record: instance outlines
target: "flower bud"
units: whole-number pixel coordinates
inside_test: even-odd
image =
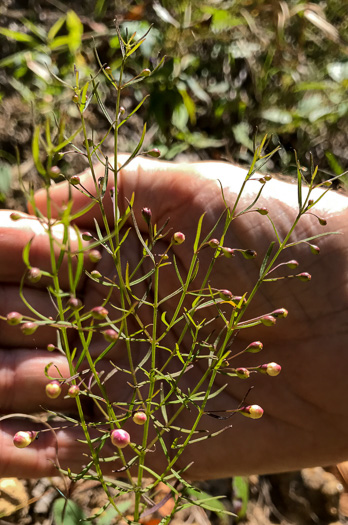
[[[92,249],[88,254],[89,258],[91,262],[96,263],[100,261],[102,257],[101,253],[96,249]]]
[[[270,376],[274,377],[280,374],[281,370],[281,366],[278,364],[274,362],[272,362],[270,363],[264,364],[259,367],[259,370],[264,373],[265,373]]]
[[[241,252],[244,258],[247,259],[253,259],[257,256],[257,252],[253,250],[249,249],[245,250],[244,250]]]
[[[246,298],[242,296],[233,296],[233,301],[236,303],[240,303],[240,301],[242,305],[246,303]]]
[[[111,441],[113,445],[119,448],[125,448],[130,442],[130,437],[129,433],[122,429],[116,429],[112,431],[110,435]]]
[[[108,329],[102,332],[105,340],[108,342],[116,342],[119,336],[118,332],[112,329]]]
[[[294,277],[297,277],[299,280],[303,282],[307,282],[311,280],[311,275],[309,273],[305,272],[298,274]]]
[[[230,300],[233,296],[232,292],[230,290],[224,289],[219,291],[219,297],[224,300]]]
[[[261,318],[261,323],[265,326],[272,326],[276,324],[276,318],[271,315],[266,315]]]
[[[322,226],[326,226],[327,224],[327,220],[323,218],[319,217],[318,218],[319,224]]]
[[[76,398],[78,395],[80,391],[80,390],[79,386],[75,385],[71,385],[68,391],[68,395],[72,398]]]
[[[250,377],[250,373],[248,369],[242,367],[234,369],[237,376],[238,377],[242,379],[246,379]]]
[[[259,208],[256,210],[259,214],[264,215],[268,215],[269,212],[267,208],[263,207],[262,207],[260,208]]]
[[[146,423],[147,419],[147,417],[144,411],[138,411],[134,413],[133,418],[134,423],[135,423],[138,425],[143,425]]]
[[[294,260],[291,260],[285,263],[288,267],[288,268],[293,269],[297,268],[299,265],[298,261]]]
[[[47,350],[50,352],[57,350],[57,347],[54,345],[50,343],[50,344],[47,345]]]
[[[154,148],[146,152],[146,154],[154,158],[156,158],[160,157],[161,153],[159,149],[158,148]]]
[[[123,106],[120,106],[119,113],[120,116],[124,114],[126,110],[125,109]]]
[[[262,417],[264,411],[263,410],[259,405],[249,405],[238,410],[240,411],[237,411],[246,417],[248,417],[252,419],[258,419]]]
[[[100,272],[96,270],[94,270],[91,272],[91,276],[95,279],[100,279],[102,276]]]
[[[79,299],[75,297],[71,297],[68,301],[68,306],[73,310],[77,310],[81,308],[82,306],[82,301]]]
[[[258,341],[255,341],[250,344],[249,344],[245,350],[245,352],[253,353],[257,353],[261,351],[263,349],[263,345],[262,342]]]
[[[172,239],[173,243],[179,245],[183,243],[184,243],[185,239],[185,235],[181,232],[175,232],[173,235]]]
[[[36,323],[32,322],[27,322],[23,324],[22,324],[20,328],[23,334],[26,335],[31,335],[37,330],[38,326]]]
[[[260,177],[262,178],[257,179],[261,184],[265,184],[266,182],[266,178],[264,177]]]
[[[35,283],[39,282],[42,276],[42,273],[40,269],[35,267],[33,267],[29,269],[27,277],[28,279],[31,283]]]
[[[79,184],[80,184],[80,177],[78,175],[74,175],[70,177],[70,183],[75,186]]]
[[[218,239],[212,238],[214,239],[212,239],[208,241],[208,245],[212,248],[216,248],[219,247],[219,243],[220,244]]]
[[[6,319],[8,324],[13,326],[16,325],[20,324],[23,318],[23,315],[17,312],[11,312],[7,314]]]
[[[146,77],[150,75],[151,74],[151,70],[149,69],[143,69],[141,73],[140,72],[140,76],[142,76]]]
[[[72,100],[76,105],[79,101],[79,98],[77,94],[75,93],[72,98]]]
[[[83,232],[82,235],[82,239],[85,241],[90,241],[94,240],[94,239],[93,235],[89,232]]]
[[[49,398],[54,399],[58,398],[60,396],[61,392],[61,387],[59,382],[57,381],[53,381],[49,383],[48,383],[45,388],[46,394]]]
[[[313,255],[314,254],[315,255],[320,253],[320,249],[317,245],[309,244],[308,242],[311,251]]]
[[[21,219],[22,217],[22,215],[17,212],[12,212],[10,215],[10,219],[13,221],[17,221]]]
[[[222,254],[227,258],[232,258],[234,255],[234,250],[228,247],[222,247]]]
[[[142,216],[147,225],[150,225],[152,216],[152,213],[150,208],[145,207],[141,210]]]
[[[280,308],[275,310],[270,314],[274,317],[279,318],[286,318],[288,314],[288,311],[284,308]]]
[[[13,438],[13,444],[18,448],[24,448],[30,445],[36,438],[38,433],[34,431],[18,431]]]
[[[61,171],[59,167],[57,166],[53,166],[50,168],[49,175],[53,178],[54,178],[58,177],[61,173]]]
[[[105,319],[108,315],[108,310],[105,308],[101,306],[97,306],[97,307],[92,308],[91,313],[94,318],[100,320]]]
[[[109,66],[105,66],[104,69],[104,71],[108,73],[108,74],[111,73],[111,67]]]

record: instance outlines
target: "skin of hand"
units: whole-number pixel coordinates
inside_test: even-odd
[[[320,255],[313,255],[307,245],[303,244],[285,250],[280,261],[295,259],[301,263],[295,272],[278,270],[276,276],[307,271],[313,276],[309,283],[290,278],[263,284],[247,311],[246,318],[253,318],[284,306],[289,312],[287,319],[279,319],[274,327],[258,327],[240,331],[231,349],[236,354],[254,340],[262,340],[264,348],[260,354],[244,354],[231,361],[231,366],[252,366],[275,361],[283,367],[277,378],[254,373],[247,381],[231,377],[223,393],[210,401],[206,409],[212,411],[236,409],[250,387],[254,387],[247,397],[247,404],[260,404],[264,410],[264,416],[256,421],[237,415],[226,422],[205,415],[199,426],[214,432],[232,423],[230,428],[215,438],[188,447],[179,459],[176,469],[194,461],[186,476],[197,479],[256,473],[270,473],[318,465],[332,465],[348,458],[348,384],[346,380],[348,331],[347,317],[348,301],[347,265],[348,259],[348,197],[330,191],[313,211],[329,222],[324,228],[312,214],[304,216],[291,237],[292,242],[320,233],[337,230],[341,234],[324,237],[314,242],[320,246]],[[123,207],[135,192],[134,211],[137,223],[145,236],[147,227],[141,215],[142,208],[147,207],[152,210],[152,222],[160,226],[169,218],[168,228],[185,233],[185,244],[173,247],[182,274],[188,270],[198,220],[204,211],[203,234],[207,234],[225,209],[217,179],[221,181],[227,203],[232,206],[247,172],[230,164],[213,162],[178,164],[137,158],[119,173],[119,206]],[[64,355],[47,352],[46,345],[56,340],[51,328],[39,329],[31,336],[23,336],[19,329],[0,321],[0,409],[2,414],[39,412],[42,407],[61,412],[74,410],[74,401],[62,397],[52,401],[45,397],[44,390],[47,380],[43,369],[49,361],[54,361],[64,377],[70,375]],[[10,418],[0,422],[0,476],[38,477],[56,474],[56,437],[58,441],[59,461],[63,468],[79,469],[87,460],[81,455],[86,449],[75,439],[82,437],[77,428],[58,430],[55,437],[51,432],[41,433],[40,438],[25,450],[13,447],[12,440],[15,431],[38,428],[34,422]],[[0,316],[12,311],[26,312],[18,293],[20,280],[25,270],[21,255],[25,244],[34,236],[30,253],[31,264],[47,270],[50,266],[48,242],[37,220],[27,215],[17,222],[10,221],[10,211],[1,211],[0,235],[0,283],[3,299],[0,306]],[[257,213],[248,213],[234,220],[223,244],[229,247],[257,250],[257,258],[245,261],[242,257],[219,258],[210,281],[212,288],[231,290],[237,296],[251,291],[257,280],[261,263],[274,234],[268,218]],[[297,188],[294,184],[271,179],[266,185],[257,206],[266,206],[282,237],[286,234],[297,213]],[[25,298],[41,312],[55,312],[45,289],[45,281],[24,287]],[[102,303],[104,290],[86,278],[80,283],[80,293],[86,310]],[[52,186],[53,213],[57,215],[68,199],[67,183]],[[160,296],[165,297],[179,285],[170,265],[160,278]],[[135,233],[130,232],[125,249],[131,266],[137,262],[142,250]],[[119,401],[127,398],[129,392],[120,378],[108,385],[109,397]],[[100,221],[97,210],[93,209],[75,221],[81,231],[93,230],[95,217]],[[260,188],[259,181],[249,181],[241,201],[240,210],[250,204]],[[208,248],[199,253],[200,267],[197,282],[203,278],[214,252]],[[94,267],[104,275],[112,277],[114,272],[112,259],[105,254]],[[198,366],[184,376],[183,389],[195,383],[202,371]],[[117,344],[111,358],[126,367],[127,360],[121,344]],[[88,205],[87,198],[74,189],[74,212]],[[164,465],[162,454],[148,454],[151,468],[162,470]],[[42,190],[36,194],[36,205],[45,215],[46,197]],[[106,343],[96,337],[91,346],[91,354],[96,357]],[[183,411],[179,425],[189,427],[193,417],[191,411]],[[88,169],[81,177],[84,186],[93,192],[93,183]],[[104,201],[106,212],[111,221],[113,215],[111,199],[107,191]],[[170,234],[155,247],[160,254],[170,242]],[[137,443],[136,425],[130,423],[126,428]],[[90,419],[99,418],[92,405],[86,405]],[[151,323],[150,311],[141,312],[143,323]],[[147,348],[140,344],[136,351],[140,360]],[[165,343],[169,346],[174,344],[176,335],[175,330]],[[102,165],[95,168],[97,178],[105,173]],[[168,311],[176,305],[174,300],[162,307]],[[226,376],[219,376],[217,386],[226,384]],[[100,368],[109,371],[110,365],[104,360]],[[60,286],[67,285],[63,269]],[[114,449],[109,443],[105,448],[110,456]],[[218,238],[222,230],[219,226],[212,236]],[[177,436],[169,435],[168,443]],[[117,304],[116,294],[111,300]]]

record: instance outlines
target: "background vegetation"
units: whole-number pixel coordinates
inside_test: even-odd
[[[122,32],[144,34],[153,26],[139,52],[134,54],[129,74],[138,74],[145,68],[153,69],[165,54],[165,64],[147,82],[131,86],[123,102],[126,112],[130,112],[146,92],[150,95],[137,118],[131,119],[124,130],[122,147],[128,152],[138,141],[143,118],[148,124],[146,147],[159,147],[164,158],[175,159],[184,152],[192,159],[226,159],[246,165],[252,159],[253,139],[273,132],[272,145],[280,143],[284,147],[267,166],[267,170],[291,174],[294,169],[293,148],[305,165],[310,151],[323,172],[338,174],[347,169],[348,61],[348,8],[343,1],[333,0],[309,3],[301,1],[229,0],[127,1],[87,0],[82,3],[53,0],[30,1],[5,0],[0,8],[0,124],[1,188],[3,195],[10,189],[11,167],[19,156],[22,164],[29,159],[32,124],[44,118],[54,119],[58,112],[65,114],[67,130],[71,133],[77,125],[77,110],[71,102],[74,84],[74,63],[85,78],[98,72],[94,49],[97,48],[101,61],[109,65],[116,76],[121,57],[114,21],[117,15]],[[87,115],[96,137],[106,131],[108,123],[93,103]],[[60,168],[67,174],[84,167],[75,155],[62,160]],[[105,77],[101,74],[97,79],[106,109],[115,103],[106,94]],[[31,165],[25,164],[21,170],[30,175]]]

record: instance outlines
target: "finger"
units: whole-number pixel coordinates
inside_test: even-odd
[[[22,412],[24,411],[28,413],[38,412],[42,407],[53,410],[66,411],[71,410],[76,404],[74,400],[70,398],[64,399],[64,395],[67,395],[68,386],[64,384],[61,396],[57,399],[50,399],[45,392],[45,387],[51,381],[45,374],[45,368],[50,361],[53,365],[49,368],[48,373],[51,377],[63,377],[67,378],[70,376],[68,363],[66,358],[56,352],[49,354],[47,351],[41,350],[34,351],[26,349],[19,349],[15,351],[0,350],[0,413]]]
[[[0,250],[1,254],[0,263],[0,282],[18,282],[27,270],[26,265],[23,260],[23,251],[27,244],[31,241],[29,256],[29,262],[32,267],[37,267],[44,271],[52,272],[50,239],[44,224],[35,218],[25,214],[18,214],[21,219],[14,221],[10,217],[12,212],[8,210],[2,210],[0,213]],[[64,229],[61,224],[56,224],[52,229],[54,236],[53,249],[57,260],[61,250],[66,248],[63,244]],[[65,257],[60,268],[60,285],[64,288],[69,285],[68,261]],[[78,238],[74,228],[69,229],[70,248],[73,253],[78,251]],[[85,265],[87,269],[91,269],[93,265],[86,256],[85,258]],[[38,286],[46,286],[48,281],[44,278],[38,282]],[[73,257],[71,261],[73,272],[76,267],[76,257]],[[82,245],[86,246],[84,240]]]

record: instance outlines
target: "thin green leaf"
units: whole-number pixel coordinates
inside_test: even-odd
[[[122,166],[117,170],[118,172],[120,171],[126,166],[136,157],[139,152],[141,148],[145,137],[146,131],[146,122],[144,125],[142,134],[138,144],[134,150]]]
[[[82,124],[70,137],[64,140],[65,141],[59,144],[54,148],[54,152],[56,153],[58,152],[66,146],[70,144],[78,134],[82,131],[83,127]]]
[[[41,175],[45,175],[46,171],[42,164],[40,160],[40,150],[39,146],[40,136],[40,126],[36,126],[34,132],[32,142],[32,153],[34,162],[37,170]]]
[[[126,116],[118,125],[118,129],[124,124],[134,115],[147,99],[149,96],[150,95],[146,95],[136,107],[133,111]]]
[[[36,41],[32,36],[25,33],[23,33],[15,31],[2,27],[2,29],[0,26],[0,34],[1,34],[6,37],[17,41],[18,42],[24,42],[34,44],[36,43]]]
[[[200,218],[198,222],[196,234],[194,245],[194,253],[196,253],[199,245],[200,236],[201,232],[202,224],[205,214],[206,213],[203,213]]]
[[[89,86],[89,82],[87,81],[84,86],[81,93],[81,102],[79,108],[80,112],[83,113],[87,108],[86,102],[87,98],[87,91]]]
[[[342,232],[336,232],[327,232],[313,236],[303,239],[299,241],[287,244],[284,248],[284,249],[287,248],[311,241],[319,238],[322,237],[333,235],[342,235]]]
[[[262,263],[259,275],[261,279],[267,265],[267,263],[270,257],[273,250],[274,244],[275,246],[275,241],[272,241],[270,244],[265,256]]]

